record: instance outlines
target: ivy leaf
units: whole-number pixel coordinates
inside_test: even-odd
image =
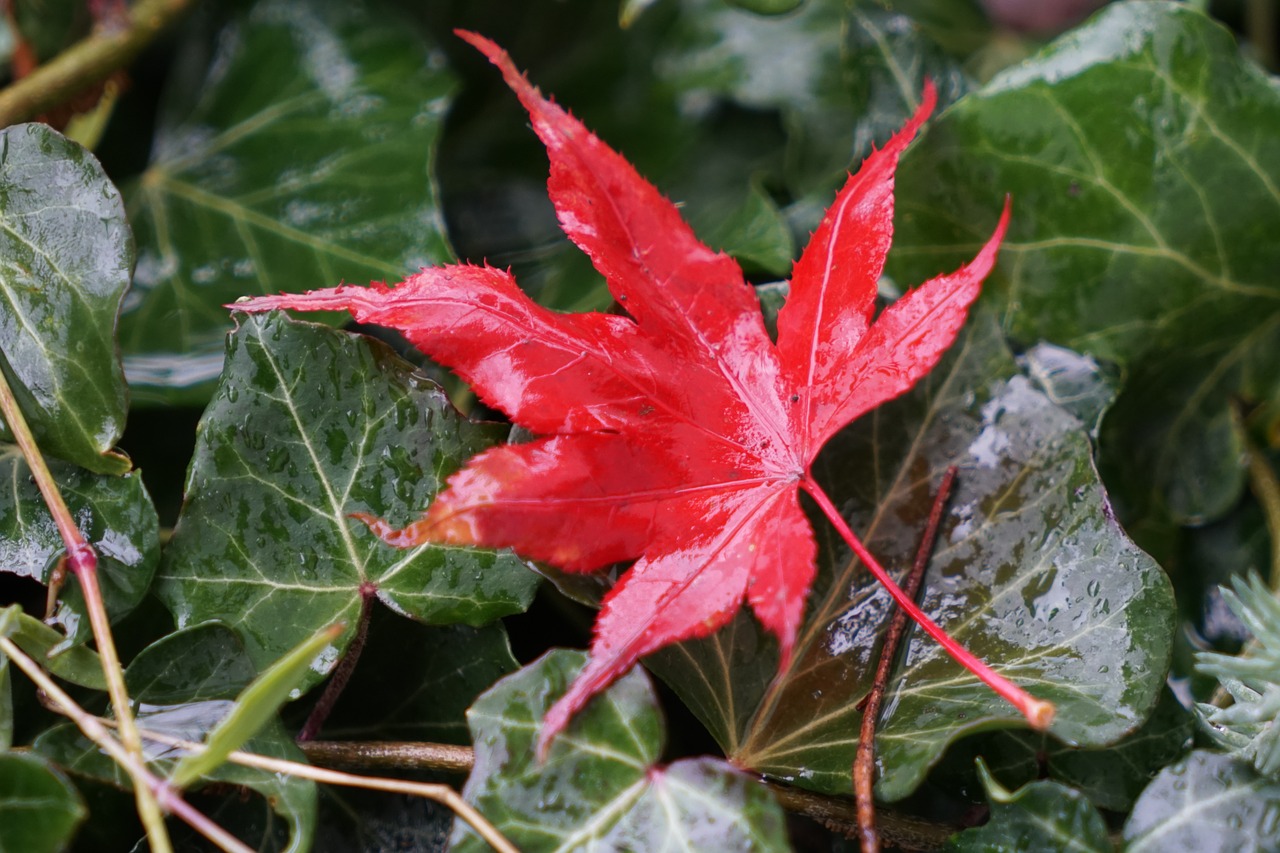
[[[1014,792],[1007,791],[991,775],[980,759],[978,769],[991,805],[991,818],[984,826],[959,833],[944,848],[945,853],[1012,853],[1016,851],[1041,850],[1071,851],[1075,853],[1111,853],[1113,847],[1109,839],[1106,825],[1096,808],[1080,793],[1057,783],[1048,781],[1032,782]]]
[[[822,445],[846,424],[908,389],[932,368],[960,328],[996,253],[1009,208],[972,264],[929,280],[873,319],[877,279],[891,240],[893,173],[899,156],[934,107],[935,91],[927,86],[920,109],[897,135],[850,177],[795,267],[790,298],[779,316],[777,346],[766,332],[757,298],[734,260],[701,244],[676,210],[622,158],[530,84],[498,46],[475,34],[459,33],[497,65],[530,114],[551,159],[549,192],[566,234],[590,257],[629,316],[552,313],[530,301],[509,275],[489,267],[457,266],[427,269],[393,289],[382,284],[245,300],[239,309],[348,309],[358,320],[396,327],[433,358],[458,370],[483,399],[544,439],[492,450],[472,460],[419,521],[400,531],[383,519],[365,518],[386,542],[408,548],[427,542],[508,547],[571,571],[590,571],[625,559],[637,561],[609,593],[595,627],[591,665],[549,714],[540,749],[587,701],[647,654],[679,640],[703,636],[728,622],[744,601],[780,643],[786,667],[815,569],[813,531],[799,504],[802,489],[814,499],[899,603],[939,642],[1041,728],[1054,711],[994,673],[934,625],[868,555],[808,470]]]
[[[1276,849],[1280,842],[1280,783],[1259,776],[1247,763],[1228,756],[1198,749],[1179,762],[1165,769],[1141,795],[1124,827],[1125,853],[1194,853],[1210,850],[1258,853]]]
[[[967,255],[983,239],[980,219],[999,191],[1013,193],[1019,210],[990,294],[1002,305],[1006,330],[1025,343],[1047,340],[1126,367],[1126,384],[1105,420],[1099,444],[1101,463],[1123,519],[1158,517],[1198,525],[1222,516],[1236,504],[1245,484],[1241,436],[1230,412],[1233,401],[1275,401],[1280,382],[1279,244],[1272,238],[1280,201],[1280,93],[1271,77],[1240,53],[1234,35],[1186,3],[1132,2],[1112,4],[1090,21],[955,105],[915,150],[901,183],[897,246],[888,271],[905,278]]]
[[[126,414],[126,389],[114,337],[115,320],[130,279],[134,258],[133,244],[120,196],[93,155],[43,124],[24,124],[0,130],[0,289],[5,305],[0,317],[0,351],[6,376],[42,450],[96,472],[119,474],[130,470],[129,460],[111,449],[121,434]],[[8,428],[0,424],[0,437],[12,441]]]
[[[428,622],[479,624],[526,608],[538,578],[511,555],[431,545],[400,552],[387,549],[349,516],[360,511],[408,522],[466,458],[493,443],[499,430],[469,423],[454,411],[441,390],[377,341],[278,316],[246,318],[228,343],[225,372],[202,422],[188,478],[186,501],[161,565],[157,592],[183,626],[216,619],[238,629],[256,666],[264,668],[325,626],[340,620],[351,626],[304,681],[304,690],[322,678],[351,639],[364,596],[374,595],[394,611]]]
[[[65,777],[40,756],[27,754],[0,753],[0,850],[28,853],[54,853],[66,849],[87,812],[80,795]]]
[[[95,474],[77,466],[51,459],[48,466],[80,531],[98,553],[99,580],[107,609],[113,621],[124,617],[144,598],[160,558],[158,517],[137,471],[119,476]],[[31,578],[44,585],[65,551],[65,544],[45,506],[25,460],[16,445],[0,444],[0,478],[11,485],[0,492],[0,570]],[[79,583],[71,578],[64,587],[53,619],[65,630],[68,643],[80,644],[92,635]]]
[[[705,849],[788,851],[783,812],[761,785],[720,761],[708,758],[682,760],[666,767],[656,764],[663,748],[663,724],[653,690],[641,671],[622,678],[570,724],[564,736],[554,743],[545,764],[533,757],[540,719],[583,669],[586,655],[560,649],[500,681],[478,699],[467,714],[476,750],[476,763],[462,794],[520,849],[530,851],[580,849],[634,850]],[[451,849],[462,853],[489,848],[460,820],[455,826]]]
[[[980,312],[926,382],[856,423],[831,442],[814,469],[874,552],[898,572],[909,568],[932,502],[932,488],[949,465],[959,466],[956,489],[924,582],[921,606],[947,630],[1002,672],[1058,706],[1051,734],[1080,746],[1108,746],[1136,729],[1151,712],[1164,685],[1174,630],[1173,589],[1161,568],[1131,542],[1110,515],[1085,426],[1019,373],[998,326],[988,312]],[[656,655],[651,663],[698,715],[734,762],[825,793],[847,793],[860,723],[858,704],[870,688],[891,600],[836,539],[822,540],[821,568],[792,662],[774,678],[776,649],[750,620],[739,619],[714,637]],[[942,656],[931,640],[910,633],[891,677],[877,734],[881,772],[876,795],[888,801],[913,791],[949,744],[968,734],[1022,725],[1019,715]]]
[[[125,671],[129,692],[137,704],[137,722],[140,729],[198,742],[218,726],[232,708],[235,698],[258,674],[238,637],[225,625],[207,623],[172,633],[142,650]],[[262,795],[268,808],[287,822],[290,835],[286,853],[300,853],[312,847],[316,814],[316,785],[311,781],[226,763],[208,774],[207,781],[246,787]],[[126,773],[70,723],[42,732],[32,748],[72,773],[128,789],[131,785]],[[302,753],[275,718],[244,745],[244,750],[273,757],[305,762]],[[147,758],[162,777],[184,756],[182,750],[143,738]],[[259,828],[270,825],[270,820],[258,822]]]
[[[154,139],[152,162],[137,182],[125,190],[139,245],[137,274],[121,320],[121,344],[132,390],[144,400],[206,402],[220,368],[226,317],[218,307],[254,287],[263,292],[347,280],[394,277],[450,257],[432,172],[434,155],[455,84],[441,53],[412,27],[363,2],[267,0],[234,17],[218,34],[213,50],[190,40],[181,50],[189,57],[209,56],[203,73],[175,78]]]

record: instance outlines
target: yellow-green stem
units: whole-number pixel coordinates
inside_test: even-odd
[[[115,760],[129,776],[135,789],[148,791],[153,800],[162,802],[166,808],[227,853],[252,853],[252,850],[186,802],[162,780],[150,773],[141,759],[128,751],[109,732],[103,722],[79,706],[47,673],[8,638],[0,637],[0,650],[41,689],[57,707],[77,725],[81,732]]]
[[[40,451],[4,374],[0,370],[0,413],[19,447],[66,547],[66,563],[79,582],[95,642],[97,646],[113,709],[120,724],[121,740],[129,753],[142,762],[141,744],[133,719],[123,673],[115,646],[98,580],[96,553],[80,532]],[[135,784],[135,795],[139,816],[146,830],[153,853],[171,853],[172,849],[159,805],[148,787]]]

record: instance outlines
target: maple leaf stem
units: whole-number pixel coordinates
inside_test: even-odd
[[[849,527],[829,497],[811,476],[806,476],[802,483],[804,489],[816,502],[854,553],[888,591],[900,607],[954,659],[1022,713],[1032,728],[1042,731],[1048,728],[1055,714],[1055,707],[1052,703],[1037,699],[992,669],[953,638],[917,606],[910,596],[904,592]]]

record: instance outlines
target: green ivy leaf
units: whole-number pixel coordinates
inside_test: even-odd
[[[202,79],[188,78],[172,88],[159,122],[151,165],[128,191],[128,205],[139,243],[138,269],[120,326],[131,387],[143,399],[206,401],[221,363],[227,313],[220,306],[244,295],[402,278],[417,269],[450,259],[432,173],[434,154],[455,85],[440,52],[413,28],[362,2],[264,0],[235,18],[220,32]],[[205,48],[188,43],[187,53],[202,56]]]
[[[86,814],[86,809],[78,793],[68,780],[42,758],[36,755],[8,753],[0,755],[0,850],[27,853],[56,853],[66,848]]]
[[[350,641],[364,596],[372,593],[393,610],[427,622],[480,624],[526,608],[538,578],[511,554],[429,545],[402,550],[384,544],[350,515],[362,511],[403,526],[419,516],[451,472],[506,431],[467,422],[449,404],[442,391],[376,340],[274,315],[245,317],[228,342],[225,372],[202,422],[188,478],[186,502],[164,557],[156,590],[182,626],[215,619],[238,629],[255,664],[263,668],[326,625],[343,620],[349,627],[304,682],[303,690],[321,680]]]
[[[221,624],[207,623],[170,634],[140,652],[125,672],[129,693],[137,703],[137,724],[142,730],[199,742],[229,714],[239,693],[253,680],[257,672],[235,633]],[[205,777],[210,781],[246,787],[261,794],[270,810],[284,819],[291,835],[286,853],[301,853],[312,848],[316,815],[316,786],[310,781],[226,763]],[[92,742],[84,738],[74,726],[67,724],[46,731],[35,740],[34,749],[70,772],[127,789],[131,784],[126,774]],[[246,751],[301,762],[306,759],[276,719],[243,745]],[[144,750],[157,775],[165,776],[184,754],[182,750],[144,738]]]
[[[989,301],[1003,305],[1005,328],[1022,341],[1048,340],[1125,366],[1128,381],[1104,424],[1100,444],[1103,469],[1125,519],[1151,514],[1197,525],[1221,516],[1236,504],[1245,483],[1240,434],[1229,412],[1234,399],[1265,402],[1280,394],[1280,244],[1273,238],[1280,199],[1280,89],[1252,61],[1242,57],[1232,34],[1186,3],[1116,3],[1030,60],[1002,74],[946,112],[905,158],[898,183],[898,218],[890,274],[910,282],[969,256],[986,233],[1003,194],[1012,195],[1014,215],[998,268],[985,287]]]
[[[831,443],[814,470],[873,551],[888,567],[909,568],[941,474],[950,464],[960,467],[956,490],[924,583],[921,605],[953,636],[1003,674],[1058,706],[1052,733],[1070,743],[1096,746],[1114,742],[1138,727],[1152,709],[1163,684],[1170,652],[1174,608],[1169,582],[1157,564],[1130,542],[1109,514],[1084,425],[1019,374],[991,316],[978,315],[941,364],[915,390],[855,423]],[[829,527],[818,524],[822,563],[791,665],[775,681],[776,647],[749,618],[739,617],[719,634],[652,657],[655,666],[699,716],[735,763],[825,792],[847,792],[860,721],[857,704],[869,689],[891,599],[847,554]],[[889,684],[876,738],[882,771],[876,793],[891,801],[910,794],[947,745],[965,734],[1024,725],[1019,713],[952,661],[933,641],[913,629]]]
[[[1085,796],[1069,788],[1050,781],[1033,782],[1012,793],[1002,787],[979,760],[979,771],[991,805],[991,818],[984,826],[959,833],[943,848],[948,853],[1014,853],[1018,851],[1071,851],[1075,853],[1109,853],[1113,850],[1103,818]]]
[[[80,531],[97,552],[99,578],[108,612],[114,622],[126,615],[142,600],[150,585],[160,555],[158,517],[137,471],[121,477],[97,474],[58,460],[48,460],[50,470]],[[0,569],[47,585],[51,571],[65,553],[65,545],[31,477],[27,463],[15,444],[0,444],[0,478],[10,485],[0,492]],[[92,635],[79,584],[69,576],[53,619],[63,627],[71,643],[82,643]]]
[[[686,759],[665,767],[656,764],[662,748],[664,728],[651,686],[642,672],[634,670],[590,703],[552,744],[545,764],[535,758],[534,744],[544,714],[584,666],[584,653],[554,650],[535,663],[504,679],[479,698],[468,714],[476,750],[476,764],[462,793],[514,844],[525,851],[596,848],[614,850],[714,849],[772,851],[789,850],[782,811],[763,787],[714,758]],[[461,821],[456,823],[451,848],[461,853],[489,848]]]
[[[464,713],[477,696],[500,678],[518,668],[501,621],[477,628],[464,625],[432,626],[399,617],[385,608],[374,608],[367,641],[360,662],[322,730],[326,738],[354,740],[393,740],[461,744],[471,743]]]
[[[43,124],[24,124],[0,130],[0,290],[5,305],[0,317],[0,348],[4,372],[42,450],[97,472],[118,474],[129,470],[129,459],[110,450],[122,433],[126,410],[126,390],[114,338],[115,322],[134,261],[133,245],[120,196],[93,155]],[[0,438],[11,440],[9,429],[0,424]]]
[[[1236,853],[1263,853],[1280,847],[1280,783],[1259,776],[1247,763],[1225,755],[1198,749],[1181,761],[1165,769],[1142,794],[1124,826],[1125,853],[1201,853],[1207,850],[1232,851]]]

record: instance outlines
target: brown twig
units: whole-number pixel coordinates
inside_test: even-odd
[[[51,109],[82,90],[105,80],[118,70],[128,65],[139,52],[191,5],[191,0],[139,0],[129,11],[124,27],[100,27],[98,32],[79,42],[21,79],[0,91],[0,128],[29,120]]]
[[[880,849],[873,792],[875,778],[874,751],[875,727],[899,644],[907,626],[907,612],[901,608],[896,608],[882,644],[877,670],[863,713],[859,742],[853,767],[853,782],[857,812],[857,822],[863,853],[877,853]],[[952,489],[957,469],[952,465],[946,471],[935,496],[928,520],[910,573],[903,584],[903,591],[913,600],[917,598],[936,539],[941,520]]]
[[[296,738],[300,743],[314,740],[319,733],[351,678],[366,643],[372,612],[372,606],[376,596],[376,586],[367,582],[360,587],[361,604],[354,637],[336,667],[332,676]]]

